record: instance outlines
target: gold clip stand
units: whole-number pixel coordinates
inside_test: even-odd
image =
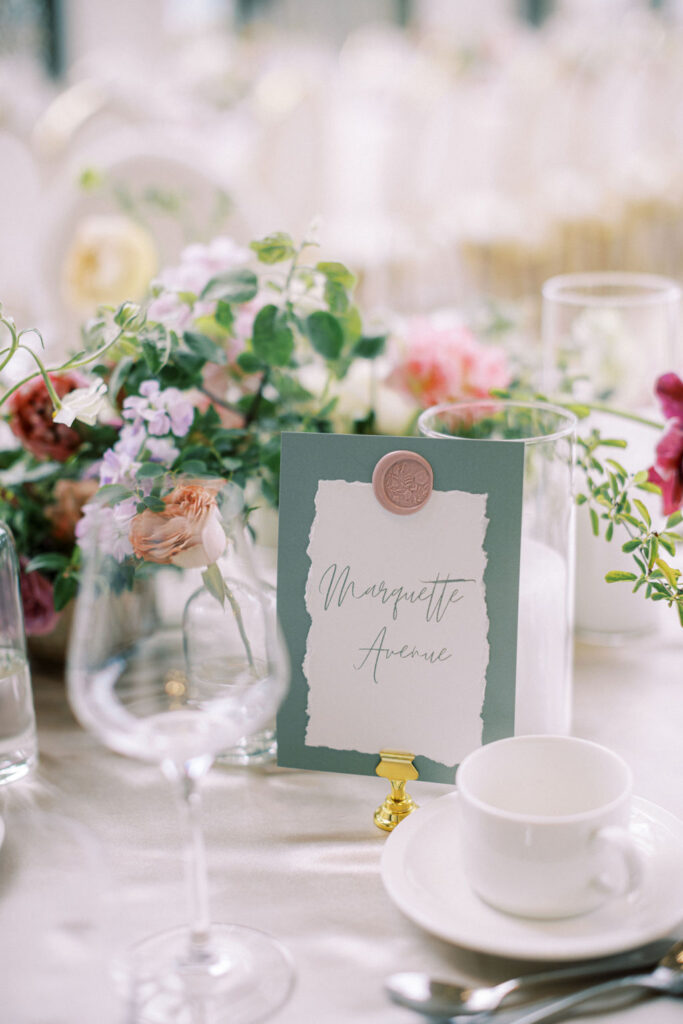
[[[380,754],[380,761],[376,769],[376,774],[391,781],[392,792],[374,814],[374,823],[381,829],[385,831],[391,831],[418,806],[405,791],[406,782],[418,780],[419,775],[413,763],[414,755],[407,752],[383,750]]]

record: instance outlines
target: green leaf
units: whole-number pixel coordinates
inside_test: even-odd
[[[54,585],[53,592],[55,610],[60,611],[75,597],[78,589],[78,582],[76,577],[71,575],[67,576],[62,575],[57,578]]]
[[[25,569],[26,572],[41,571],[45,570],[50,571],[56,571],[60,572],[65,569],[69,563],[70,559],[65,555],[53,552],[38,555],[31,559]]]
[[[577,403],[570,403],[565,405],[565,408],[572,412],[580,419],[585,419],[591,414],[591,410],[589,406]]]
[[[333,281],[339,284],[345,289],[349,289],[353,287],[355,283],[355,278],[351,271],[344,265],[339,262],[318,262],[315,269],[323,274],[329,281]]]
[[[139,479],[150,479],[163,476],[166,471],[164,466],[156,462],[146,461],[148,462],[143,462],[137,471],[136,476]]]
[[[338,321],[330,313],[323,311],[317,311],[306,317],[306,332],[315,351],[328,360],[332,361],[337,359],[341,353],[344,342],[343,331]]]
[[[655,560],[657,565],[664,575],[670,585],[675,589],[678,585],[678,579],[680,576],[680,571],[673,568],[661,559],[658,558]]]
[[[677,604],[677,607],[680,623],[683,628],[683,601],[679,601]]]
[[[651,517],[649,512],[646,506],[638,499],[634,498],[633,503],[637,509],[648,526],[651,526]]]
[[[585,494],[577,494],[576,501],[577,507],[584,504],[589,500]]]
[[[150,496],[143,498],[140,504],[144,506],[147,509],[154,512],[161,512],[165,510],[166,506],[162,499],[151,494]]]
[[[230,304],[248,302],[256,296],[258,289],[258,278],[252,270],[241,268],[241,269],[225,271],[211,279],[201,292],[201,298],[205,300],[215,300]]]
[[[183,335],[183,339],[186,345],[193,353],[206,361],[218,364],[225,364],[227,360],[224,350],[217,345],[213,340],[206,335],[195,332],[186,331]]]
[[[620,439],[607,439],[600,437],[600,445],[602,446],[620,448],[624,449],[628,447],[627,441]]]
[[[661,488],[656,484],[648,482],[636,484],[639,490],[655,494],[661,494]]]
[[[627,475],[627,472],[621,464],[611,458],[607,458],[606,461],[615,471],[622,481],[626,479]]]
[[[612,540],[614,530],[614,526],[613,522],[610,522],[607,527],[605,534],[605,540],[608,542]]]
[[[8,469],[24,456],[24,450],[20,447],[0,452],[0,470]]]
[[[101,504],[115,504],[127,498],[131,497],[131,493],[130,489],[121,484],[108,484],[99,488],[92,500]]]
[[[270,304],[265,306],[260,310],[255,319],[253,329],[252,343],[254,352],[265,364],[272,366],[286,366],[290,361],[294,348],[294,338],[291,330],[287,325],[286,320],[276,306]]]
[[[223,328],[228,331],[231,331],[234,321],[234,315],[230,305],[226,302],[222,300],[219,300],[216,307],[215,314],[216,322]]]
[[[659,540],[659,544],[674,558],[676,554],[676,549],[675,545],[664,536],[660,535]]]
[[[632,539],[622,544],[622,551],[626,553],[630,553],[635,550],[640,546],[640,541],[637,539]]]
[[[253,352],[247,351],[243,351],[238,356],[236,361],[238,365],[245,373],[249,374],[263,371],[265,367],[263,361],[256,356]]]
[[[330,311],[336,314],[342,314],[346,313],[350,306],[350,302],[348,294],[344,287],[336,281],[332,280],[326,280],[324,290],[324,297]]]
[[[212,596],[216,598],[223,607],[225,603],[226,593],[226,588],[224,580],[217,564],[213,562],[202,574],[202,579],[206,588]]]
[[[293,258],[296,253],[296,248],[290,235],[283,232],[277,232],[269,235],[259,241],[255,241],[250,244],[250,248],[255,252],[260,262],[270,265]]]
[[[673,513],[667,518],[666,524],[667,530],[674,527],[683,521],[683,512],[678,510]]]
[[[352,354],[357,357],[368,359],[373,359],[383,353],[386,343],[386,335],[380,335],[378,336],[364,336],[360,337],[353,347]]]
[[[599,536],[599,521],[597,513],[592,507],[590,510],[590,514],[592,529],[593,533],[596,537]]]
[[[623,581],[635,581],[637,577],[635,573],[618,570],[614,570],[607,573],[605,577],[605,581],[609,583]]]
[[[202,476],[207,474],[207,467],[205,462],[197,459],[190,459],[179,464],[177,468],[181,471],[191,476]]]
[[[144,360],[152,374],[157,374],[161,368],[162,364],[162,360],[159,351],[154,343],[147,340],[142,341],[142,352]]]

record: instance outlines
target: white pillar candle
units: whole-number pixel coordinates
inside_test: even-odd
[[[523,535],[522,539],[520,571],[515,710],[515,734],[569,733],[571,723],[571,662],[569,648],[571,633],[570,588],[567,563],[559,553],[547,545]]]

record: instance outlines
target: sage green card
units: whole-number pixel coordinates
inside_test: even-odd
[[[282,436],[278,566],[278,613],[291,658],[291,685],[278,717],[278,763],[290,767],[374,775],[381,748],[410,751],[421,780],[453,782],[458,763],[476,746],[514,733],[515,680],[524,445],[520,442],[291,433]],[[378,501],[371,482],[377,461],[396,450],[418,453],[432,466],[434,488],[425,504],[412,514],[397,514]]]

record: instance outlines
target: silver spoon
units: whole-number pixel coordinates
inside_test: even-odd
[[[596,977],[602,977],[655,966],[670,949],[674,940],[668,936],[633,951],[508,980],[494,986],[474,988],[436,980],[421,972],[404,972],[390,976],[385,983],[386,990],[392,1000],[400,1005],[425,1015],[443,1019],[458,1014],[474,1014],[494,1011],[512,992],[523,992],[527,989]]]
[[[674,944],[652,972],[615,978],[597,985],[592,986],[551,1002],[547,1002],[540,1008],[515,1018],[514,1024],[536,1024],[556,1016],[584,1001],[593,999],[607,993],[623,990],[640,988],[674,996],[683,996],[683,940]]]

